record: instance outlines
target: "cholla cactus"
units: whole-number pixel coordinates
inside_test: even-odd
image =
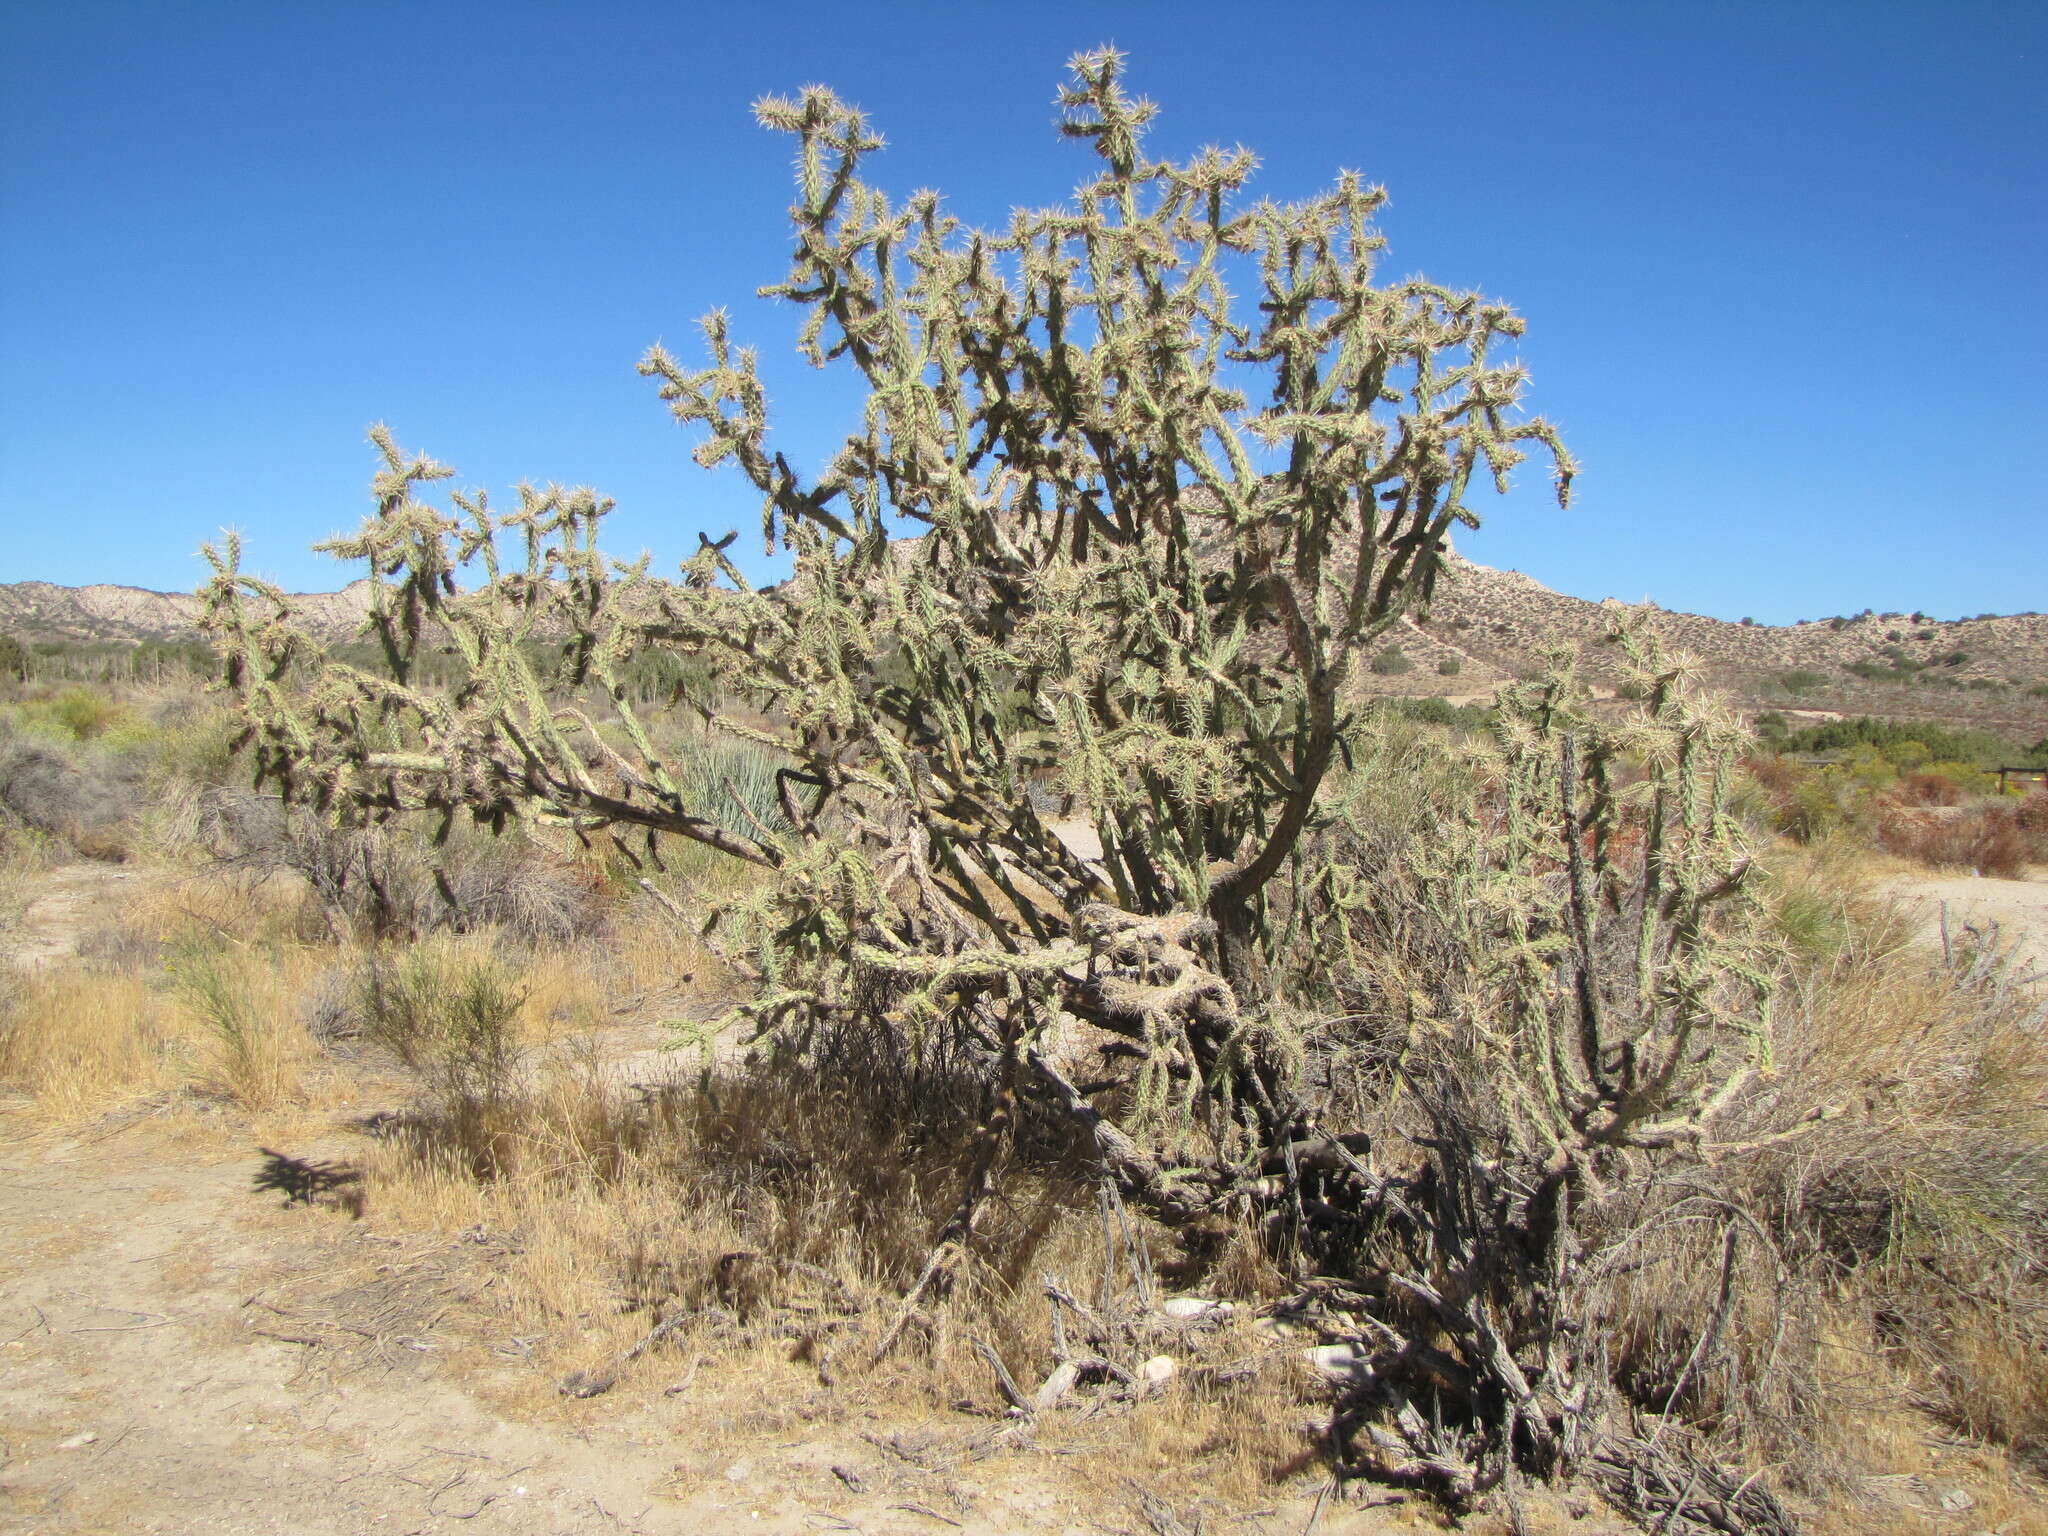
[[[1116,52],[1076,57],[1063,131],[1092,145],[1101,165],[1072,206],[1017,214],[1003,231],[963,230],[928,192],[896,206],[861,175],[880,141],[861,114],[821,87],[758,105],[761,122],[799,141],[795,262],[775,294],[806,309],[802,348],[815,364],[849,361],[869,387],[865,419],[814,484],[768,447],[764,386],[722,313],[705,320],[711,365],[693,371],[658,347],[642,362],[710,465],[734,461],[761,493],[767,543],[794,551],[797,571],[785,591],[752,591],[719,544],[706,542],[675,585],[603,561],[594,538],[607,504],[589,492],[526,488],[511,517],[458,494],[459,521],[416,499],[444,467],[403,456],[380,428],[376,517],[333,552],[368,562],[387,676],[321,662],[276,595],[239,574],[233,544],[218,559],[209,618],[251,712],[261,764],[290,790],[350,815],[422,810],[692,838],[778,872],[779,932],[809,935],[811,974],[783,1006],[843,1007],[868,951],[1045,950],[1098,903],[1138,916],[1199,913],[1213,929],[1208,963],[1237,1000],[1257,1002],[1275,975],[1268,888],[1293,863],[1351,723],[1346,687],[1362,650],[1430,591],[1475,473],[1502,485],[1532,443],[1552,455],[1562,499],[1573,469],[1548,425],[1516,414],[1526,375],[1496,354],[1523,326],[1505,306],[1417,280],[1375,283],[1381,191],[1346,173],[1331,192],[1297,205],[1240,202],[1254,157],[1211,148],[1180,164],[1143,155],[1152,104],[1126,94]],[[725,691],[773,719],[788,832],[749,835],[702,814],[644,730],[621,668],[651,646],[707,659]],[[1105,850],[1099,863],[1075,856],[1033,806],[1032,781],[1052,774],[1084,805]],[[420,645],[452,647],[467,676],[445,699],[408,686]],[[561,700],[565,689],[599,692],[621,728],[610,737]],[[1138,1029],[1074,984],[1056,1002],[1111,1028]],[[919,900],[892,904],[883,865],[908,849]],[[499,564],[505,533],[524,538],[524,564]],[[474,560],[485,580],[459,591],[455,573]]]
[[[1666,1219],[1677,1167],[1718,1156],[1714,1119],[1769,1062],[1769,1016],[1780,972],[1744,835],[1729,811],[1736,757],[1747,732],[1698,686],[1693,662],[1664,652],[1640,615],[1619,613],[1612,634],[1634,702],[1600,713],[1563,653],[1546,676],[1503,692],[1494,745],[1463,764],[1478,785],[1460,814],[1390,857],[1332,855],[1309,925],[1312,944],[1354,967],[1371,999],[1348,1021],[1377,1036],[1401,1083],[1401,1129],[1426,1155],[1385,1180],[1365,1168],[1309,1237],[1323,1272],[1351,1262],[1386,1299],[1387,1344],[1372,1372],[1395,1423],[1373,1431],[1384,1467],[1466,1493],[1506,1475],[1510,1450],[1551,1471],[1588,1447],[1609,1394],[1601,1319],[1608,1286],[1647,1222]],[[1450,1430],[1411,1411],[1426,1397],[1451,1400]],[[1400,1049],[1384,1047],[1389,1024],[1411,1031]],[[1418,1319],[1432,1351],[1415,1350]]]
[[[1350,175],[1303,204],[1243,201],[1252,155],[1210,148],[1179,164],[1143,154],[1152,105],[1126,93],[1114,51],[1076,57],[1063,124],[1100,162],[1073,204],[966,230],[927,192],[898,205],[862,178],[880,142],[862,114],[822,87],[758,104],[761,122],[798,140],[794,264],[771,293],[805,310],[801,347],[815,365],[851,365],[867,387],[865,416],[814,482],[769,447],[765,387],[722,312],[706,319],[707,367],[653,349],[640,365],[699,443],[700,464],[734,463],[760,493],[766,542],[795,556],[784,588],[753,590],[719,542],[704,541],[675,583],[603,559],[596,538],[609,504],[590,491],[524,487],[510,516],[459,493],[450,517],[418,497],[446,468],[402,453],[380,427],[375,516],[333,552],[368,564],[381,671],[342,666],[299,631],[281,594],[241,574],[235,544],[218,553],[206,611],[266,775],[340,818],[422,813],[558,827],[657,858],[662,838],[693,839],[767,872],[718,918],[726,944],[760,976],[747,1016],[815,1047],[848,1032],[938,1031],[992,1089],[984,1140],[938,1254],[966,1243],[1020,1097],[1079,1128],[1109,1174],[1166,1220],[1291,1201],[1299,1253],[1344,1237],[1393,1187],[1319,1124],[1289,1025],[1318,993],[1300,949],[1312,899],[1341,914],[1347,875],[1325,783],[1354,738],[1353,671],[1404,613],[1426,604],[1476,475],[1501,488],[1532,447],[1549,456],[1562,501],[1574,468],[1549,425],[1518,413],[1527,376],[1500,353],[1523,329],[1506,306],[1418,280],[1377,283],[1379,190]],[[1467,979],[1492,1011],[1466,1026],[1526,1156],[1586,1177],[1600,1149],[1691,1137],[1729,1080],[1718,1043],[1741,1020],[1715,906],[1738,881],[1724,865],[1718,732],[1661,672],[1636,736],[1567,728],[1561,684],[1519,695],[1511,712],[1501,824],[1462,846],[1473,942],[1508,941],[1502,965]],[[694,658],[744,708],[713,722],[776,753],[779,816],[736,827],[695,796],[701,778],[663,753],[637,702],[628,667],[652,651]],[[1075,1085],[1046,1038],[1063,1018],[1105,1030],[1130,1068],[1118,1094]],[[1046,818],[1033,791],[1050,779],[1091,819],[1102,856],[1082,857]],[[1630,887],[1608,842],[1628,793],[1647,794],[1648,851]],[[1634,924],[1628,983],[1611,993],[1601,954],[1619,923]],[[443,694],[413,683],[424,647],[454,658],[461,681]],[[1652,791],[1623,791],[1608,770],[1625,753],[1650,762]],[[1312,1212],[1299,1198],[1305,1169],[1326,1185]]]

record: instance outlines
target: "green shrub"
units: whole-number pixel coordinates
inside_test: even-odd
[[[72,688],[64,691],[52,702],[51,711],[57,723],[76,740],[85,741],[98,737],[121,716],[122,710],[118,703],[107,694],[92,689]]]
[[[1458,657],[1447,657],[1439,660],[1436,665],[1436,673],[1441,676],[1454,676],[1460,674],[1463,665]]]
[[[1795,696],[1812,692],[1824,685],[1827,680],[1822,674],[1805,669],[1796,669],[1779,673],[1775,680],[1780,689]]]
[[[519,1054],[514,1023],[524,996],[493,957],[468,954],[445,946],[421,944],[394,959],[387,950],[373,954],[356,975],[354,1008],[363,1037],[387,1050],[422,1076],[447,1100],[497,1104],[509,1094]]]
[[[1414,664],[1398,646],[1389,646],[1375,655],[1370,662],[1370,671],[1376,675],[1389,676],[1404,674],[1412,670]]]
[[[1925,721],[1904,721],[1865,716],[1823,723],[1786,736],[1781,749],[1791,753],[1818,753],[1869,747],[1892,763],[1909,765],[1932,758],[1972,764],[1979,767],[2016,766],[2028,760],[2028,754],[2006,739],[1988,731],[1952,728]]]

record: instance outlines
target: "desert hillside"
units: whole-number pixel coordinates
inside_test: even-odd
[[[1660,621],[1670,639],[1706,661],[1710,680],[1751,711],[1775,709],[1793,718],[1871,714],[1980,727],[2030,742],[2048,734],[2048,615],[2033,613],[1943,621],[1921,615],[1871,612],[1787,625],[1750,624],[1667,610]],[[1484,697],[1500,682],[1533,669],[1547,644],[1598,636],[1604,623],[1601,603],[1559,593],[1522,573],[1491,568],[1454,555],[1429,615],[1404,621],[1391,642],[1401,658],[1361,680],[1374,693],[1409,696]],[[28,642],[174,642],[196,639],[197,600],[191,595],[104,584],[74,587],[31,581],[0,585],[0,632]],[[351,638],[367,612],[368,583],[357,581],[337,591],[297,597],[312,632],[329,642]],[[1587,663],[1597,677],[1607,669],[1596,651]]]
[[[1751,710],[1776,709],[1792,717],[1850,713],[1926,719],[1985,728],[2032,742],[2048,730],[2048,615],[2033,613],[1941,621],[1921,615],[1867,613],[1786,625],[1736,623],[1696,614],[1665,611],[1659,625],[1675,645],[1704,659],[1710,681]],[[1602,605],[1553,591],[1525,574],[1491,568],[1454,556],[1427,618],[1405,622],[1395,642],[1412,668],[1367,679],[1376,692],[1481,696],[1499,682],[1535,667],[1545,644],[1596,637],[1603,625]],[[1596,675],[1608,670],[1596,650],[1586,663]]]
[[[122,585],[99,584],[71,587],[40,581],[0,584],[0,630],[26,642],[49,641],[98,642],[186,642],[197,638],[198,599],[191,593],[169,593]],[[354,633],[368,609],[368,582],[357,581],[335,592],[296,595],[312,629],[325,639],[345,639]]]

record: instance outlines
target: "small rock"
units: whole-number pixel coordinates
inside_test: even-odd
[[[1139,1368],[1138,1374],[1147,1391],[1156,1391],[1163,1388],[1178,1371],[1177,1363],[1171,1356],[1159,1355],[1146,1360]]]
[[[1235,1310],[1232,1304],[1214,1299],[1191,1296],[1176,1296],[1166,1300],[1159,1309],[1164,1316],[1183,1321],[1205,1320],[1218,1321],[1231,1315]]]
[[[1304,1357],[1312,1368],[1326,1379],[1338,1382],[1353,1382],[1365,1379],[1370,1373],[1367,1356],[1358,1346],[1347,1344],[1318,1346],[1304,1351]]]
[[[94,1431],[84,1431],[71,1436],[61,1442],[58,1448],[62,1450],[72,1450],[79,1449],[96,1442],[99,1437]]]
[[[724,1476],[729,1481],[737,1484],[747,1481],[753,1474],[752,1462],[743,1458],[729,1465],[725,1470]]]
[[[1938,1503],[1943,1510],[1951,1512],[1960,1512],[1974,1507],[1976,1501],[1969,1493],[1960,1488],[1953,1488],[1939,1495]]]

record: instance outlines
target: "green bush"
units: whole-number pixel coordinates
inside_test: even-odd
[[[1389,646],[1375,655],[1370,662],[1370,671],[1376,675],[1389,676],[1404,674],[1412,670],[1414,664],[1398,646]]]
[[[1436,665],[1436,673],[1441,676],[1454,676],[1460,674],[1463,665],[1458,657],[1446,657],[1438,661]]]
[[[466,954],[439,945],[416,945],[397,958],[381,950],[364,963],[356,979],[354,1005],[363,1037],[391,1052],[451,1102],[500,1103],[510,1090],[518,1056],[515,1020],[524,997],[494,958]]]
[[[1801,695],[1812,692],[1824,685],[1827,680],[1822,674],[1802,669],[1795,669],[1778,674],[1775,680],[1780,690],[1795,695]]]
[[[109,695],[93,689],[73,688],[64,691],[52,701],[51,710],[54,719],[73,739],[81,741],[91,740],[103,734],[122,714],[121,706]]]
[[[1913,765],[1931,758],[1971,764],[1981,767],[2016,766],[2032,760],[2030,753],[1990,731],[1951,728],[1924,721],[1904,721],[1865,716],[1823,723],[1786,736],[1781,750],[1797,754],[1839,751],[1868,747],[1894,765]]]

